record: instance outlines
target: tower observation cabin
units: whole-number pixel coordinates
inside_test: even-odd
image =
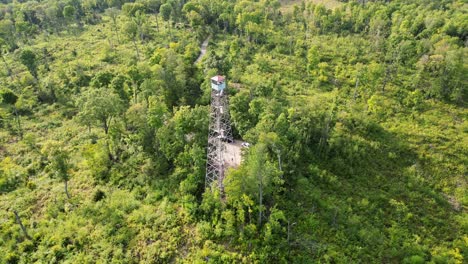
[[[225,78],[222,76],[218,75],[211,78],[211,85],[212,89],[213,89],[219,92],[223,91],[226,87]]]

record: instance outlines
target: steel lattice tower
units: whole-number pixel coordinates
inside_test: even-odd
[[[225,142],[232,142],[233,139],[230,122],[228,104],[228,96],[224,89],[225,85],[224,82],[224,78],[220,76],[212,77],[211,103],[209,131],[208,139],[207,160],[205,188],[210,188],[213,186],[213,182],[217,182],[219,188],[223,193],[224,189],[223,182],[224,177],[225,163],[223,155],[225,148]]]

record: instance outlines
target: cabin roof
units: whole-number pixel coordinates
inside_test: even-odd
[[[211,80],[219,82],[223,82],[225,81],[225,77],[220,75],[219,75],[212,77]]]

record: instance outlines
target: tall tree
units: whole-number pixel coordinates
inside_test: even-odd
[[[1,38],[0,39],[0,55],[7,71],[7,75],[10,76],[11,76],[12,72],[10,67],[5,58],[5,54],[8,50],[8,46],[5,40]]]
[[[18,96],[12,91],[8,89],[2,89],[4,90],[0,90],[0,105],[4,105],[5,107],[10,108],[13,113],[14,113],[17,125],[17,127],[20,137],[22,137],[23,133],[21,123],[21,119],[16,104],[18,100]]]
[[[23,50],[20,55],[20,62],[25,66],[26,66],[29,71],[36,80],[38,76],[37,71],[37,58],[36,54],[32,51],[28,49],[24,50]]]
[[[120,43],[120,40],[118,27],[117,22],[118,16],[120,12],[118,9],[113,7],[106,10],[106,14],[111,18],[112,22],[112,30],[116,35],[118,43]]]
[[[50,141],[45,143],[41,151],[43,155],[47,157],[49,164],[48,165],[52,172],[52,177],[60,179],[64,184],[64,190],[67,197],[69,199],[71,198],[68,189],[68,183],[70,179],[70,174],[69,172],[71,168],[70,155],[69,151],[63,146],[58,142],[54,141]]]
[[[166,3],[160,6],[160,14],[161,14],[164,21],[169,21],[171,17],[172,10],[172,6],[168,3]]]
[[[140,60],[140,54],[137,42],[138,30],[138,25],[132,20],[127,22],[123,25],[123,29],[125,36],[126,34],[127,38],[131,40],[133,44],[137,55],[137,59]]]
[[[274,142],[271,136],[262,136],[262,140],[257,144],[251,147],[248,151],[248,155],[245,161],[240,167],[238,172],[234,172],[228,175],[228,179],[226,181],[226,194],[231,201],[232,199],[228,196],[233,195],[239,199],[244,193],[251,197],[255,197],[257,201],[257,226],[261,227],[264,221],[265,213],[267,210],[266,204],[272,205],[273,199],[272,199],[279,190],[284,181],[280,178],[282,173],[279,166],[269,160],[268,149],[268,143],[274,152],[279,151],[279,145],[271,142]],[[278,158],[279,164],[281,164],[281,160]]]
[[[80,111],[78,115],[79,120],[84,124],[90,126],[94,123],[99,123],[103,129],[106,135],[107,135],[113,119],[123,113],[124,109],[122,101],[119,96],[112,91],[108,89],[100,88],[102,89],[91,89],[83,94],[81,98],[79,98],[77,102]]]
[[[73,22],[75,18],[76,10],[72,5],[68,5],[64,7],[63,11],[63,15],[66,20],[68,20],[68,22]]]

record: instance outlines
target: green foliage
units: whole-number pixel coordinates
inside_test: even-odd
[[[145,10],[145,6],[143,4],[139,3],[124,3],[122,7],[122,12],[126,15],[131,17],[136,15],[138,11],[140,13],[141,13]]]
[[[364,263],[465,263],[468,257],[466,164],[467,94],[466,40],[468,27],[465,2],[459,0],[327,1],[116,0],[1,1],[0,6],[0,88],[0,263]],[[205,188],[206,153],[209,122],[210,77],[219,73],[227,77],[230,116],[235,138],[249,142],[251,147],[242,147],[242,164],[225,172],[224,190]],[[200,42],[210,36],[207,54],[198,62]]]
[[[1,92],[1,98],[2,100],[0,102],[1,103],[9,105],[15,105],[18,100],[18,96],[12,91],[7,89],[3,89]]]
[[[2,193],[11,191],[15,189],[20,184],[25,182],[26,178],[26,173],[23,167],[19,166],[10,158],[6,157],[1,161],[0,166],[0,190]]]
[[[26,66],[29,71],[33,76],[33,77],[37,79],[38,78],[37,73],[37,59],[36,54],[32,51],[27,49],[22,51],[20,56],[19,58],[21,62],[24,66]]]
[[[74,16],[76,11],[74,7],[69,5],[68,5],[63,8],[63,16],[68,19],[72,19]]]
[[[90,126],[95,123],[97,123],[103,128],[105,133],[108,134],[113,119],[123,112],[123,105],[121,100],[118,95],[117,95],[111,91],[104,88],[99,89],[91,89],[84,93],[82,97],[77,100],[77,104],[80,110],[80,111],[77,117],[79,121],[83,124]]]
[[[91,145],[85,145],[83,150],[83,154],[86,159],[86,164],[90,171],[94,179],[98,182],[107,182],[109,178],[109,170],[111,163],[110,159],[109,161],[108,151],[103,144],[93,144]]]
[[[48,168],[51,172],[52,176],[59,179],[65,183],[65,191],[68,198],[70,198],[68,191],[68,186],[67,184],[70,179],[70,171],[71,167],[69,150],[67,150],[57,142],[46,142],[41,150],[42,154],[46,156],[49,163]]]
[[[205,145],[206,135],[208,132],[208,109],[205,107],[199,106],[192,109],[186,106],[180,108],[175,112],[173,117],[162,127],[158,129],[157,137],[160,143],[160,149],[168,159],[173,160],[183,151],[186,144],[202,146]]]
[[[160,10],[159,11],[161,14],[162,18],[166,21],[168,21],[170,19],[172,11],[172,8],[170,4],[169,3],[165,3],[160,6]]]

